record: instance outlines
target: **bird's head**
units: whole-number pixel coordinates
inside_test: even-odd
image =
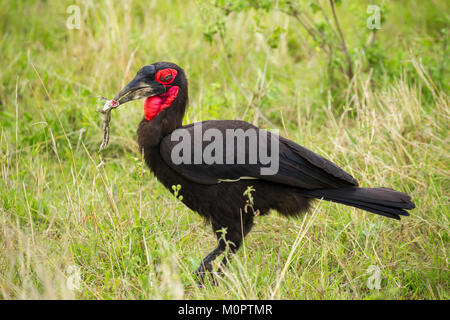
[[[187,99],[187,80],[183,69],[173,63],[165,62],[158,62],[153,64],[142,67],[137,73],[134,79],[129,82],[114,98],[120,105],[130,101],[139,99],[146,98],[144,110],[146,120],[150,121],[162,111],[167,108],[171,107],[177,100],[183,100],[184,105]]]

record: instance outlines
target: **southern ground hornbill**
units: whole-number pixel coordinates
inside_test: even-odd
[[[325,158],[287,139],[260,129],[244,121],[226,120],[201,122],[182,127],[182,123],[188,99],[188,85],[184,70],[175,64],[166,62],[158,62],[140,69],[135,78],[113,98],[115,107],[135,99],[145,98],[144,117],[137,130],[139,146],[149,167],[163,185],[173,193],[173,185],[181,185],[182,202],[191,209],[210,221],[218,239],[218,246],[205,257],[196,273],[203,282],[205,273],[212,270],[212,261],[225,251],[232,253],[237,251],[243,239],[253,226],[254,212],[263,215],[273,209],[286,216],[295,216],[307,210],[312,199],[322,199],[348,205],[394,219],[409,215],[406,211],[415,207],[407,194],[384,188],[360,188],[353,177]],[[276,171],[263,173],[265,167],[255,146],[271,154],[277,163],[273,166]],[[251,204],[253,210],[248,210],[249,200],[244,194],[249,187],[253,189]],[[226,265],[229,255],[222,260],[222,266]],[[179,151],[182,139],[186,148]],[[230,131],[232,143],[226,141]],[[208,151],[210,155],[209,159],[203,157]],[[251,153],[256,150],[256,159]],[[212,142],[216,143],[214,148],[210,147]]]

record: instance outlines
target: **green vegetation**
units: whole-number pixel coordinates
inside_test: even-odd
[[[449,69],[448,60],[449,6],[447,1],[380,1],[381,29],[370,30],[366,27],[368,0],[335,1],[335,13],[346,44],[346,53],[328,1],[112,1],[0,1],[0,52],[2,64],[0,77],[0,299],[27,298],[128,299],[176,298],[197,299],[449,299],[449,98]],[[276,214],[260,218],[227,273],[216,285],[197,286],[192,274],[203,256],[215,246],[215,237],[199,216],[189,210],[152,176],[140,157],[134,133],[143,114],[142,101],[130,103],[112,112],[110,145],[99,155],[97,151],[103,135],[97,107],[103,104],[96,95],[111,97],[129,81],[141,66],[161,60],[172,61],[185,68],[190,82],[190,106],[184,123],[210,119],[243,119],[264,128],[279,128],[282,135],[334,161],[359,180],[362,186],[386,186],[411,194],[417,206],[401,223],[340,205],[318,201],[311,212],[296,220],[283,218]],[[75,4],[81,9],[80,29],[67,29],[68,6]],[[380,289],[369,289],[368,283],[376,266],[382,271]],[[178,198],[183,195],[183,186],[177,187]]]

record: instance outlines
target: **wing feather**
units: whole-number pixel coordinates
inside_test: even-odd
[[[170,135],[163,139],[160,146],[160,153],[165,162],[174,170],[189,180],[201,184],[215,184],[227,181],[239,180],[243,177],[255,178],[306,189],[336,188],[347,186],[358,186],[357,181],[349,174],[327,159],[285,138],[269,133],[268,137],[274,136],[278,138],[279,144],[279,163],[278,172],[273,175],[261,175],[261,168],[265,167],[260,163],[254,164],[236,164],[192,164],[182,163],[177,165],[172,160],[172,152],[179,141],[174,135],[179,129],[189,133],[191,140],[191,160],[194,160],[194,127],[201,124],[201,132],[210,129],[218,129],[225,138],[227,129],[262,130],[246,122],[234,120],[211,120],[185,126],[176,130]],[[202,141],[202,153],[211,141]],[[224,149],[222,162],[225,163],[225,142],[223,142]],[[246,142],[246,153],[248,156],[249,146]],[[235,145],[235,156],[237,154]]]

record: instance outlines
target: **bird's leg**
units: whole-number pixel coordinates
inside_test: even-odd
[[[213,219],[212,224],[213,231],[215,232],[218,239],[218,243],[217,247],[213,250],[204,258],[199,267],[194,273],[198,280],[201,285],[204,281],[206,273],[210,273],[212,270],[212,262],[220,255],[226,250],[227,245],[225,239],[224,234],[219,231],[224,229],[223,224]]]
[[[212,270],[212,262],[225,251],[227,251],[227,256],[222,260],[221,265],[218,270],[218,274],[223,274],[223,271],[233,254],[235,254],[241,245],[243,239],[250,231],[253,225],[253,216],[248,215],[246,216],[240,216],[239,222],[233,225],[225,226],[217,221],[213,221],[212,225],[218,239],[218,246],[204,258],[200,266],[194,274],[198,277],[200,283],[203,283],[204,279],[206,273],[210,273]],[[213,279],[215,281],[214,276]]]
[[[200,283],[204,283],[204,278],[206,274],[207,273],[211,272],[212,268],[212,262],[220,255],[225,251],[225,247],[222,241],[219,241],[219,243],[217,247],[213,250],[204,258],[199,267],[194,273],[195,275],[198,279]]]
[[[231,251],[228,251],[225,256],[222,260],[220,265],[217,271],[217,273],[221,276],[223,275],[224,271],[227,267],[227,265],[230,261],[231,262],[233,255],[236,253],[237,249],[233,250],[232,248]]]
[[[241,217],[241,227],[239,231],[230,234],[227,238],[227,250],[226,254],[221,263],[218,269],[218,274],[223,276],[223,273],[226,268],[228,263],[231,262],[233,256],[237,252],[241,245],[244,238],[250,231],[253,225],[253,217],[249,216]],[[243,226],[243,231],[241,230]]]
[[[218,267],[217,274],[222,277],[224,271],[226,268],[228,263],[231,262],[232,258],[236,252],[237,252],[241,245],[243,239],[243,235],[241,234],[238,236],[234,237],[234,241],[230,240],[227,244],[226,252],[225,256],[222,260],[220,266]]]

